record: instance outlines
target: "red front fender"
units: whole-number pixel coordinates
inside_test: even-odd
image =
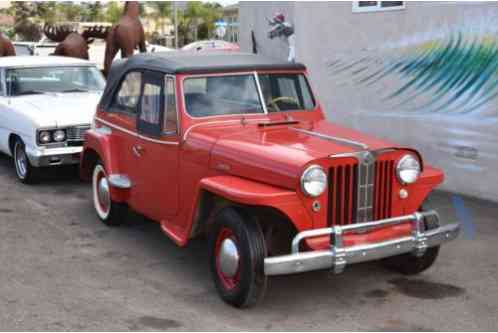
[[[113,143],[112,136],[103,129],[97,129],[88,130],[85,136],[85,143],[80,162],[80,178],[86,181],[90,181],[92,176],[93,169],[98,160],[103,163],[108,175],[115,174],[119,174],[119,166],[116,159],[113,159],[111,151],[117,151],[112,147]],[[114,202],[124,202],[127,200],[129,193],[129,189],[122,189],[111,187],[111,196]]]
[[[312,228],[312,218],[306,210],[296,192],[233,176],[215,176],[202,179],[200,183],[200,189],[206,190],[225,198],[231,201],[245,205],[260,206],[270,207],[276,209],[288,217],[298,231],[304,230]]]

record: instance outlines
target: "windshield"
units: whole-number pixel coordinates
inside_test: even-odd
[[[260,99],[256,80],[254,74],[245,74],[241,75],[228,75],[185,78],[183,85],[186,108],[190,116],[197,117],[264,113],[263,103]],[[315,103],[306,79],[303,74],[278,73],[279,74],[258,74],[259,82],[266,107],[269,112],[314,110]]]
[[[30,68],[8,69],[6,77],[7,90],[9,96],[16,96],[34,94],[52,93],[75,92],[102,91],[105,85],[104,78],[97,68],[89,66],[74,66],[70,67],[52,67]]]
[[[33,50],[27,45],[18,45],[14,44],[14,46],[16,53],[17,56],[28,55],[33,55]]]
[[[197,117],[213,116],[218,115],[240,114],[263,113],[264,111],[260,100],[254,75],[249,74],[245,75],[238,75],[216,76],[188,78],[184,81],[183,87],[187,112],[192,116]]]
[[[269,113],[274,112],[285,111],[310,110],[314,109],[315,104],[305,76],[302,74],[282,74],[260,74],[259,77],[262,93]]]

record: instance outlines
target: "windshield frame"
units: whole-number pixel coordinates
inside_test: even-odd
[[[311,112],[317,109],[318,103],[308,79],[306,72],[299,70],[265,70],[263,71],[225,72],[197,74],[187,74],[181,77],[180,91],[184,112],[189,119],[204,119],[224,117],[240,117],[267,116],[273,114],[284,114],[288,112],[294,113],[295,112]],[[212,115],[206,116],[194,116],[189,113],[186,106],[184,86],[184,81],[193,78],[215,77],[224,76],[234,76],[237,75],[253,75],[255,80],[259,101],[264,112],[255,113],[239,114]],[[265,101],[260,82],[259,75],[266,75],[269,74],[289,74],[302,75],[310,94],[310,96],[313,102],[313,109],[302,109],[288,110],[276,112],[269,112]]]
[[[16,66],[7,66],[2,69],[2,72],[0,77],[2,86],[0,90],[4,96],[9,98],[13,98],[31,96],[26,94],[16,95],[11,95],[10,87],[7,81],[8,73],[11,70],[36,69],[42,69],[75,68],[94,68],[97,72],[101,73],[97,67],[93,64],[71,64],[67,65],[38,65]],[[101,90],[95,89],[89,89],[85,92],[103,92],[105,88],[106,82],[104,77],[104,84]],[[73,92],[50,92],[48,91],[44,94],[56,94],[75,93]]]

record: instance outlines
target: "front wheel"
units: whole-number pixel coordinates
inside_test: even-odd
[[[35,183],[38,179],[38,173],[36,168],[32,166],[27,156],[24,143],[19,139],[17,139],[14,145],[13,155],[15,167],[17,177],[22,183],[27,184],[31,184]]]
[[[96,213],[103,223],[109,226],[116,226],[122,224],[126,211],[126,205],[112,201],[110,190],[110,185],[108,181],[108,176],[102,163],[100,162],[95,165],[92,180],[93,200]]]
[[[255,305],[263,296],[266,289],[267,279],[264,273],[264,259],[266,255],[266,248],[263,234],[257,221],[236,208],[230,207],[222,210],[217,216],[209,234],[209,254],[210,266],[217,291],[222,299],[227,303],[237,307],[249,307]]]
[[[432,266],[438,257],[439,251],[439,245],[434,247],[428,248],[422,256],[418,257],[411,253],[408,253],[384,259],[384,263],[386,267],[394,270],[406,275],[416,275],[426,270]],[[425,230],[430,230],[440,227],[436,217],[425,217],[424,222]]]

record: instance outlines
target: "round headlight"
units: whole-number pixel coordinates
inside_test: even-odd
[[[411,184],[415,182],[418,178],[420,174],[421,170],[420,163],[416,158],[411,155],[407,154],[400,159],[397,165],[397,175],[401,183],[406,184]]]
[[[59,142],[64,141],[66,137],[65,131],[61,130],[57,130],[53,133],[53,137],[54,141]]]
[[[43,131],[39,133],[39,139],[40,143],[49,143],[51,140],[51,136],[50,132],[46,131]]]
[[[322,194],[325,190],[327,186],[327,175],[321,167],[317,165],[312,165],[305,170],[301,178],[301,188],[304,193],[305,194],[312,197],[316,197]]]

